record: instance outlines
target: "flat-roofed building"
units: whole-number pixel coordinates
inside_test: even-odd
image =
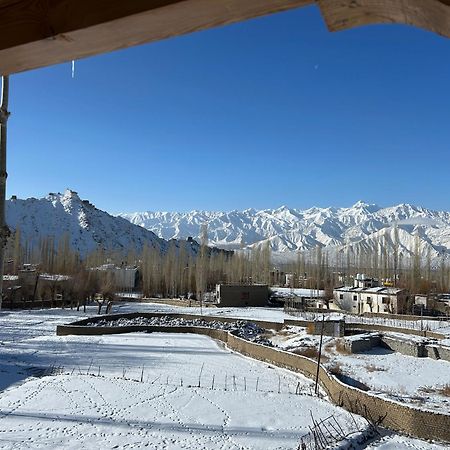
[[[108,263],[95,268],[90,269],[104,272],[112,274],[114,278],[115,287],[119,290],[130,291],[134,290],[137,287],[139,274],[138,269],[134,266],[117,266],[114,264]]]
[[[352,287],[343,286],[333,290],[334,302],[342,309],[351,312],[360,314],[367,312],[380,313],[403,314],[407,312],[407,307],[409,298],[409,294],[407,290],[390,287],[379,286],[375,287]]]
[[[216,284],[216,293],[217,305],[225,307],[232,306],[236,307],[249,306],[268,306],[269,290],[268,285],[258,284]]]

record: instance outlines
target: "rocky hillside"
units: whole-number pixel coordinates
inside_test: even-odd
[[[68,236],[71,247],[83,255],[100,247],[109,250],[123,250],[127,252],[132,249],[140,252],[145,244],[165,252],[170,243],[148,230],[132,223],[122,217],[116,217],[98,209],[87,200],[81,200],[77,193],[67,189],[64,193],[52,193],[43,198],[13,199],[7,201],[6,210],[7,225],[14,231],[19,227],[22,241],[33,246],[38,245],[42,237],[54,236],[56,244],[63,236]],[[177,241],[174,245],[186,247],[187,251],[197,254],[198,246],[197,242]]]

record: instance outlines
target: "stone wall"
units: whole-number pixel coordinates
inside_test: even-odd
[[[424,439],[436,439],[450,442],[450,416],[428,411],[424,411],[373,395],[342,383],[322,366],[319,366],[319,382],[334,403],[350,411],[354,412],[374,421],[382,419],[383,426]],[[78,334],[94,334],[121,333],[139,331],[181,333],[195,333],[205,335],[226,343],[229,348],[246,356],[297,372],[314,379],[316,375],[317,363],[309,358],[292,353],[250,342],[236,336],[229,332],[201,327],[142,327],[138,326],[105,328],[106,327],[87,327],[82,325],[94,319],[85,319],[70,325],[57,326],[57,335]],[[120,316],[142,316],[143,314],[134,313]],[[185,315],[173,315],[178,317],[191,318]],[[99,316],[97,321],[107,316]],[[155,316],[158,314],[148,314],[148,316]],[[253,321],[259,324],[264,323],[259,321]]]
[[[439,345],[433,344],[429,344],[425,346],[426,356],[435,359],[441,359],[450,362],[450,347],[446,347]]]
[[[394,332],[398,333],[414,335],[423,337],[427,337],[437,339],[444,339],[447,337],[440,333],[423,330],[423,331],[404,328],[385,326],[386,325],[370,324],[350,323],[346,323],[346,330],[355,331],[361,330],[364,331],[379,331]]]
[[[381,335],[380,341],[382,346],[391,350],[402,354],[407,356],[420,357],[427,357],[428,353],[425,346],[425,342],[411,340],[401,339],[384,335]]]
[[[436,360],[441,359],[450,362],[450,347],[440,345],[431,343],[426,339],[422,341],[413,341],[393,336],[388,336],[380,333],[378,334],[354,336],[350,338],[344,338],[341,341],[345,349],[348,353],[359,353],[371,350],[374,347],[381,346],[404,355],[416,357],[429,357]]]
[[[345,338],[340,341],[343,345],[345,350],[349,353],[353,354],[354,353],[359,353],[371,350],[374,347],[381,345],[381,336],[378,334],[374,335],[362,335],[357,337],[353,337],[350,339],[345,339]]]
[[[450,416],[429,411],[424,411],[376,396],[344,384],[335,377],[327,372],[324,367],[320,365],[319,376],[319,381],[334,403],[371,420],[378,420],[383,418],[383,426],[424,439],[432,439],[450,441]],[[228,347],[247,356],[301,373],[310,378],[315,378],[317,367],[316,362],[305,357],[252,343],[231,335],[228,338]]]

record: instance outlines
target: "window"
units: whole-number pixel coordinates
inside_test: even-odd
[[[367,297],[366,301],[367,299],[367,304],[371,304],[372,302],[372,300],[370,296],[367,296]]]
[[[389,304],[390,302],[390,301],[389,297],[382,297],[382,303],[385,304]]]
[[[358,300],[357,295],[354,295],[353,298],[354,301],[357,301]]]
[[[343,300],[344,299],[344,295],[342,294],[340,294],[339,297],[340,300]]]

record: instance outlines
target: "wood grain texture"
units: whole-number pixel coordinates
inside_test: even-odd
[[[144,43],[150,42],[268,14],[311,4],[313,0],[125,0],[0,0],[0,74],[8,74],[72,60]]]
[[[259,16],[318,3],[329,29],[335,31],[376,23],[394,23],[407,24],[426,29],[450,38],[450,0],[0,0],[0,75],[14,73],[86,57],[115,50],[240,21]]]
[[[320,8],[329,31],[340,31],[350,28],[372,24],[386,24],[393,23],[411,25],[428,30],[446,37],[450,37],[450,0],[316,0]]]

